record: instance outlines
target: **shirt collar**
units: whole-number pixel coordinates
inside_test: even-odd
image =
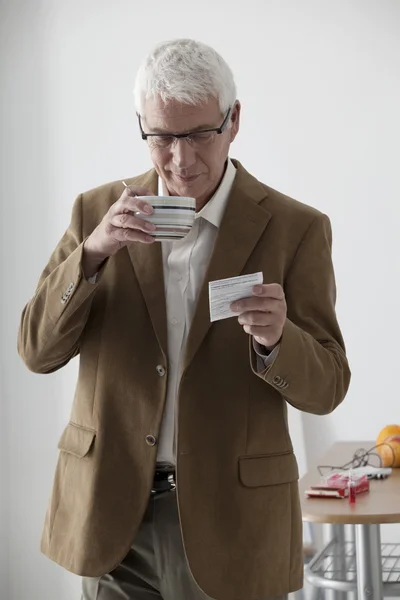
[[[229,157],[228,160],[224,175],[219,186],[213,195],[204,207],[196,214],[196,218],[202,217],[216,227],[219,228],[226,206],[229,196],[236,174],[236,169]],[[162,193],[165,195],[169,194],[163,185],[161,180],[159,177],[158,188],[158,194]]]

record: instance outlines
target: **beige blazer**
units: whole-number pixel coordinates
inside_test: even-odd
[[[302,587],[303,566],[301,518],[298,491],[298,470],[287,425],[286,403],[313,414],[328,414],[343,400],[351,379],[342,338],[335,314],[335,285],[331,257],[331,230],[328,218],[316,210],[295,201],[262,184],[234,160],[237,172],[189,334],[178,398],[177,493],[185,549],[193,576],[206,594],[219,600],[267,599]],[[94,577],[110,571],[122,561],[134,539],[149,500],[167,386],[168,369],[166,313],[161,250],[160,245],[131,244],[106,262],[95,286],[86,281],[81,270],[82,244],[124,190],[120,182],[114,182],[80,195],[74,205],[71,223],[45,268],[35,294],[23,311],[19,335],[19,353],[33,372],[51,373],[79,354],[79,376],[69,422],[59,440],[60,453],[42,539],[42,550],[47,556],[74,573]],[[270,367],[258,374],[255,355],[249,339],[235,317],[210,324],[208,301],[208,281],[262,270],[265,283],[280,282],[286,293],[288,315],[278,356]],[[153,170],[129,181],[157,191],[157,173]]]

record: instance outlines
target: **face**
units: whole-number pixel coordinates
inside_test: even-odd
[[[223,133],[212,136],[212,141],[200,147],[191,144],[184,138],[176,140],[173,144],[163,148],[153,147],[151,138],[147,139],[153,164],[158,174],[164,181],[170,194],[174,195],[195,197],[197,210],[201,209],[211,197],[221,181],[231,142],[235,139],[239,128],[240,106],[238,101],[233,108],[230,115],[231,126],[224,129]],[[221,114],[218,101],[211,97],[208,102],[195,106],[172,101],[165,103],[159,98],[146,100],[142,120],[142,128],[147,133],[174,134],[185,133],[220,127],[226,114]]]

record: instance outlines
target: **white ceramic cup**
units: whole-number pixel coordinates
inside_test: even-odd
[[[153,223],[156,227],[156,231],[148,234],[154,237],[156,241],[160,241],[171,240],[175,241],[183,238],[190,230],[195,220],[196,208],[195,198],[176,196],[137,196],[137,198],[146,202],[153,207],[153,213],[149,215],[139,211],[134,214],[144,220]]]

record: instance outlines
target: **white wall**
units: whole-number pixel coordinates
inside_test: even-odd
[[[131,0],[8,1],[0,1],[1,121],[1,257],[1,397],[0,600],[68,600],[79,597],[79,581],[40,555],[38,545],[56,459],[56,442],[69,413],[77,364],[51,376],[35,376],[25,369],[16,354],[16,335],[20,314],[53,248],[68,223],[72,201],[78,193],[107,181],[136,174],[149,167],[146,149],[139,138],[134,117],[131,89],[138,63],[155,42],[174,37],[194,37],[211,44],[223,54],[235,72],[243,111],[242,129],[231,153],[267,184],[329,213],[334,230],[334,255],[338,285],[338,311],[353,372],[352,388],[345,403],[330,417],[291,416],[303,470],[306,466],[301,440],[303,424],[309,462],[337,439],[373,439],[384,423],[400,421],[397,395],[399,322],[396,317],[399,287],[398,234],[400,217],[398,163],[400,84],[400,3],[395,0],[304,0],[233,2],[204,0],[196,5],[181,0],[142,2]]]

